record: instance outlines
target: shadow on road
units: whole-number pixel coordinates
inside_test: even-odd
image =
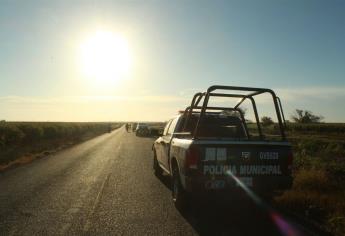
[[[272,223],[267,213],[261,211],[250,203],[246,198],[242,200],[238,199],[231,200],[227,202],[223,200],[222,201],[216,200],[210,200],[203,204],[196,205],[188,211],[181,213],[185,218],[200,235],[280,235],[276,228]]]
[[[229,196],[219,196],[216,198],[210,198],[194,201],[193,202],[188,209],[180,213],[193,228],[201,235],[282,235],[272,220],[272,215],[268,212],[264,211],[255,205],[248,197],[241,193],[236,193],[235,195]],[[159,179],[165,186],[171,190],[171,182],[168,176],[161,176]]]

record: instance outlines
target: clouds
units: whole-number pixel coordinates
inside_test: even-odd
[[[333,87],[314,87],[310,86],[312,87],[292,88],[279,88],[275,89],[276,93],[283,99],[286,101],[292,101],[310,99],[324,100],[343,99],[344,103],[345,101],[345,86]]]
[[[50,97],[38,97],[8,96],[0,97],[0,119],[12,120],[57,121],[99,121],[122,120],[135,120],[158,121],[165,120],[176,114],[178,110],[182,110],[189,105],[195,90],[190,88],[178,96],[163,95],[121,96],[72,96]],[[310,87],[306,88],[279,88],[273,89],[282,100],[285,113],[287,117],[297,108],[312,110],[316,114],[320,114],[324,115],[327,121],[332,121],[343,122],[345,115],[344,109],[339,109],[345,101],[345,87]],[[270,96],[266,95],[261,98],[258,96],[257,102],[260,117],[267,114],[274,116],[273,104]],[[223,99],[217,105],[232,105],[235,103],[229,103]]]
[[[0,103],[17,104],[48,104],[52,105],[68,103],[91,103],[114,102],[118,101],[135,102],[146,102],[161,103],[165,103],[181,101],[185,101],[187,99],[182,97],[176,96],[74,96],[52,97],[35,97],[13,96],[5,96],[0,98]]]
[[[0,119],[12,120],[35,121],[106,121],[133,120],[160,121],[167,119],[173,115],[189,101],[178,96],[80,96],[58,97],[32,97],[10,96],[0,97]]]

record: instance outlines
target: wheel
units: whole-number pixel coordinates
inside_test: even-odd
[[[178,210],[182,210],[183,211],[187,209],[188,204],[188,197],[187,193],[183,188],[182,184],[181,184],[179,172],[177,167],[176,166],[173,170],[172,183],[172,198],[175,206]]]
[[[156,154],[156,152],[154,149],[153,165],[154,173],[157,177],[161,177],[163,173],[163,171],[161,167],[159,165]]]

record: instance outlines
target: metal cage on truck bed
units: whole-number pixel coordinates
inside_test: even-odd
[[[213,110],[234,111],[239,113],[245,127],[247,134],[248,132],[243,112],[238,107],[247,99],[249,99],[252,105],[259,135],[262,140],[264,138],[260,122],[256,104],[254,97],[261,94],[268,93],[272,96],[273,101],[276,112],[280,133],[282,140],[286,140],[286,137],[284,129],[286,127],[286,123],[282,107],[280,98],[276,96],[273,90],[264,88],[239,87],[233,86],[227,86],[215,85],[208,88],[206,92],[200,92],[195,94],[192,100],[191,105],[186,108],[183,115],[185,118],[183,126],[183,131],[185,131],[189,120],[192,114],[198,113],[199,115],[197,123],[192,135],[195,140],[198,136],[198,131],[203,121],[204,115],[205,117],[206,110]],[[219,97],[236,98],[240,98],[240,101],[233,107],[222,107],[208,106],[210,96],[211,97]],[[247,94],[218,93],[214,92],[217,90],[227,90],[232,91],[251,92]],[[200,107],[199,103],[203,98],[203,103]],[[194,111],[196,110],[201,110],[198,112]]]

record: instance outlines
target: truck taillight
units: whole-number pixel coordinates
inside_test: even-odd
[[[291,152],[288,156],[288,171],[291,172],[292,172],[293,168],[293,153]]]
[[[199,157],[199,153],[197,149],[192,147],[186,151],[186,167],[190,169],[197,169],[198,167]]]

